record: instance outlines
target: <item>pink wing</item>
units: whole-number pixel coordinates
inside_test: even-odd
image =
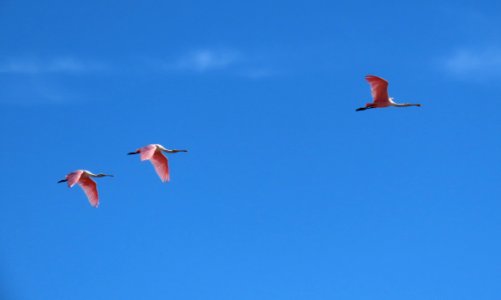
[[[169,171],[168,162],[167,158],[163,155],[161,151],[156,151],[151,159],[151,161],[157,173],[163,182],[169,181],[170,179]]]
[[[89,201],[92,206],[97,208],[99,204],[98,194],[97,187],[96,183],[89,177],[85,176],[86,177],[81,178],[79,182],[78,183],[80,186],[84,191]]]
[[[385,80],[379,77],[372,75],[367,75],[365,78],[369,83],[371,87],[371,91],[373,99],[375,103],[385,103],[389,102],[388,89],[388,82]]]
[[[152,144],[150,144],[140,149],[140,157],[141,161],[148,160],[152,158],[156,150],[156,145]]]
[[[81,177],[84,172],[82,170],[78,170],[71,173],[70,173],[66,176],[68,187],[72,187],[79,181]]]

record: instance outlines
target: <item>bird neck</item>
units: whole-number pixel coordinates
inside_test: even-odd
[[[403,107],[416,106],[420,106],[420,104],[403,103],[396,103],[394,104],[393,105],[393,106],[398,107]]]
[[[92,176],[95,177],[102,177],[111,176],[113,175],[103,174],[96,174]]]

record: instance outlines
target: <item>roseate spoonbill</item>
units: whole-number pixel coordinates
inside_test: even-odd
[[[360,111],[373,108],[382,108],[391,106],[398,107],[416,106],[420,107],[421,104],[395,103],[392,98],[388,96],[388,82],[382,78],[372,75],[367,75],[365,78],[369,83],[371,87],[371,91],[373,99],[373,103],[368,103],[363,107],[356,109],[356,111]]]
[[[188,150],[168,149],[159,144],[151,144],[138,149],[134,152],[129,152],[128,155],[140,154],[141,161],[150,160],[163,183],[170,180],[168,161],[166,157],[162,152],[169,153],[188,152]]]
[[[96,183],[90,177],[104,177],[106,176],[113,177],[113,175],[105,174],[99,173],[101,174],[94,174],[86,170],[78,170],[73,172],[66,175],[65,179],[58,181],[58,183],[66,182],[70,188],[77,184],[83,189],[89,201],[92,206],[97,208],[99,204],[99,200],[97,188]]]

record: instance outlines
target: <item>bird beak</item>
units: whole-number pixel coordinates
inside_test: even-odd
[[[57,182],[58,183],[62,183],[67,181],[67,179],[63,179]]]
[[[131,155],[138,154],[138,152],[131,152],[127,153],[127,155]]]

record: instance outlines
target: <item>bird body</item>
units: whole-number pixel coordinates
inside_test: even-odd
[[[68,187],[73,187],[76,183],[83,189],[89,201],[92,206],[97,208],[99,204],[99,198],[96,183],[90,177],[103,177],[108,176],[113,177],[113,175],[103,174],[102,173],[98,174],[94,174],[89,171],[85,170],[77,170],[66,175],[65,179],[58,181],[58,183],[67,182]]]
[[[371,92],[373,100],[373,102],[368,103],[363,107],[356,109],[356,111],[360,111],[373,108],[382,108],[392,106],[396,107],[421,106],[421,104],[399,103],[395,103],[392,98],[388,96],[388,82],[382,78],[372,75],[368,75],[364,78],[369,82],[371,88]]]
[[[138,149],[134,152],[129,152],[128,155],[140,154],[141,161],[150,160],[156,172],[160,178],[162,182],[166,182],[170,180],[170,175],[169,170],[168,161],[167,157],[162,152],[168,153],[189,152],[186,150],[172,149],[168,149],[159,144],[150,144]]]

